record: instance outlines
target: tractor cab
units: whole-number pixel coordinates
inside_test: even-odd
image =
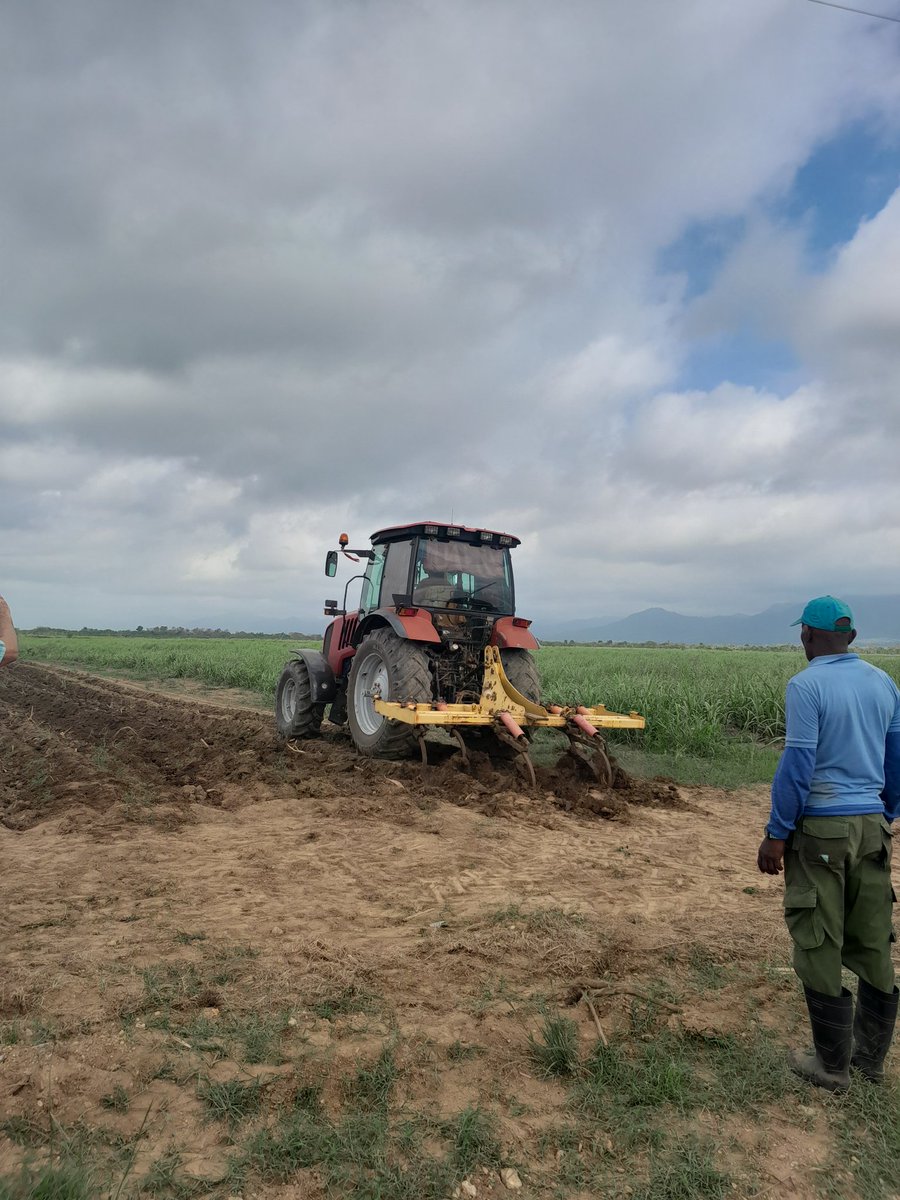
[[[415,607],[452,612],[476,611],[500,616],[514,613],[514,593],[510,550],[519,540],[510,535],[449,525],[422,524],[382,530],[373,535],[371,556],[365,572],[360,600],[360,616],[384,607],[407,608]]]

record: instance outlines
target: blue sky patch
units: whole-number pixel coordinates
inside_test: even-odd
[[[658,257],[658,269],[661,274],[686,276],[684,299],[688,301],[708,290],[728,255],[743,237],[747,221],[742,217],[729,217],[708,221],[691,223],[678,239],[663,248]]]
[[[809,268],[814,271],[826,268],[836,250],[852,239],[860,224],[880,211],[900,185],[900,137],[871,122],[857,121],[817,148],[796,173],[789,190],[765,206],[771,218],[778,223],[804,228]],[[683,274],[686,278],[685,301],[690,301],[708,290],[729,254],[740,241],[746,229],[746,218],[733,216],[691,223],[678,238],[662,249],[656,263],[661,274]]]
[[[807,231],[807,246],[812,269],[821,269],[826,266],[835,249],[852,239],[860,223],[880,211],[900,184],[900,140],[870,122],[856,122],[816,150],[798,171],[788,194],[772,207],[773,216],[790,224],[804,223]]]
[[[818,147],[796,173],[789,189],[765,205],[769,216],[777,225],[803,230],[807,269],[814,273],[828,268],[838,250],[853,238],[860,224],[878,213],[900,185],[900,137],[872,121],[857,121]],[[677,386],[707,390],[724,381],[779,391],[802,383],[802,369],[788,343],[764,338],[743,326],[728,332],[690,341]],[[727,258],[745,234],[746,220],[740,216],[690,224],[681,236],[662,250],[657,261],[659,272],[685,276],[684,302],[689,302],[709,290]]]
[[[802,382],[801,368],[790,346],[783,342],[760,338],[745,328],[732,333],[694,340],[679,376],[678,389],[710,391],[723,382],[775,391],[781,394],[793,389]]]

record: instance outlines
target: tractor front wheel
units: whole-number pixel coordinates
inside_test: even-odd
[[[419,644],[399,638],[391,629],[378,629],[362,641],[354,656],[348,682],[347,713],[352,738],[359,751],[368,756],[394,758],[407,756],[417,741],[414,726],[386,718],[375,710],[375,698],[402,703],[427,703],[433,700],[432,678],[427,654]]]
[[[275,706],[276,727],[280,736],[285,739],[307,739],[318,736],[326,705],[319,703],[313,703],[311,681],[306,663],[300,658],[286,664],[277,686]]]

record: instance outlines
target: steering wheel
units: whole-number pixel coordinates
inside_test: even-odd
[[[484,600],[475,599],[474,594],[468,595],[451,596],[447,603],[452,604],[462,605],[468,608],[475,608],[479,611],[487,612],[496,611],[495,606]]]

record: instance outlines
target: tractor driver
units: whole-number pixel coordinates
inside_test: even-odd
[[[427,559],[424,565],[426,573],[415,586],[413,594],[413,601],[425,605],[439,606],[447,603],[453,596],[458,594],[458,590],[450,581],[446,572],[437,570],[428,564]]]
[[[436,607],[444,606],[455,596],[459,595],[459,587],[450,577],[452,572],[452,560],[447,560],[431,545],[427,543],[422,559],[421,566],[424,573],[413,589],[413,602]]]

